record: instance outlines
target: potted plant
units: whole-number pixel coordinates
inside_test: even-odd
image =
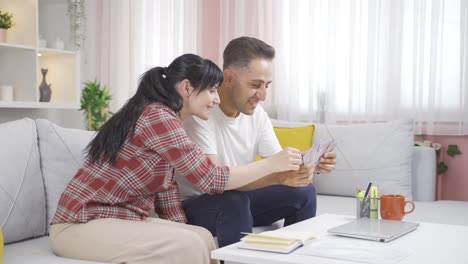
[[[14,26],[13,21],[13,16],[12,14],[7,12],[2,12],[0,9],[0,42],[4,42],[6,39],[6,30]]]
[[[445,174],[448,170],[449,169],[448,165],[444,162],[445,155],[441,156],[441,150],[444,148],[442,144],[429,141],[430,140],[424,140],[424,135],[420,134],[422,135],[416,135],[416,137],[421,139],[423,141],[417,141],[415,142],[415,146],[420,146],[433,147],[436,152],[437,165],[436,169],[437,171],[437,175]],[[462,154],[457,144],[449,144],[446,150],[446,154],[451,157]]]
[[[84,111],[86,123],[87,130],[95,131],[111,117],[112,113],[108,110],[109,106],[109,103],[112,98],[109,91],[105,86],[101,86],[99,82],[95,80],[96,81],[87,81],[84,88],[82,90],[81,102],[81,106],[80,110]]]
[[[81,42],[85,40],[86,34],[86,25],[85,27],[86,19],[86,15],[85,0],[74,0],[68,2],[68,13],[70,21],[71,33],[71,38],[74,45],[78,48],[80,48]]]

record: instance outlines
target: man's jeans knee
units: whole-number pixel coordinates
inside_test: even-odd
[[[305,187],[292,187],[280,185],[271,186],[247,192],[230,191],[217,195],[210,195],[206,194],[183,201],[182,204],[188,220],[189,224],[201,226],[207,228],[212,234],[218,238],[218,242],[220,247],[228,245],[239,241],[242,236],[241,232],[252,232],[252,226],[258,226],[269,225],[281,219],[285,219],[285,226],[292,224],[314,217],[316,214],[316,191],[314,185],[310,184]]]
[[[285,219],[285,226],[299,222],[316,216],[316,191],[313,184],[310,184],[305,187],[292,187],[280,185],[276,185],[248,192],[251,203],[250,205],[254,221],[254,226],[268,225],[281,219]]]
[[[212,195],[204,194],[198,197],[186,200],[182,204],[189,224],[201,226],[206,228],[215,236],[217,236],[219,246],[222,247],[239,241],[242,236],[241,232],[252,232],[253,221],[250,209],[250,203],[249,198],[244,192],[234,191],[226,191],[225,193],[217,195]]]

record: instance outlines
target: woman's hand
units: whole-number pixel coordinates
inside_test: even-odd
[[[313,178],[314,166],[311,164],[305,164],[300,166],[300,169],[295,171],[293,170],[275,173],[276,183],[279,184],[288,186],[293,187],[302,187],[306,186],[311,183],[311,182]]]
[[[289,147],[283,148],[283,150],[276,154],[267,158],[268,164],[271,168],[272,172],[279,172],[293,170],[298,170],[302,163],[302,159],[301,152],[297,149]]]
[[[287,147],[278,153],[274,155],[264,159],[241,166],[230,167],[230,176],[224,189],[227,190],[237,189],[241,187],[256,181],[268,175],[279,172],[290,171],[297,171],[302,163],[302,157],[300,151],[296,149]]]

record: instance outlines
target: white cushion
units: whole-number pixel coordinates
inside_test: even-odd
[[[77,129],[62,128],[49,121],[42,119],[37,119],[36,123],[38,131],[39,141],[39,149],[41,156],[41,167],[44,180],[47,205],[47,230],[48,232],[50,223],[54,215],[61,195],[71,179],[76,173],[79,168],[82,164],[85,156],[84,149],[91,140],[94,134],[94,132]]]
[[[411,180],[413,149],[414,142],[413,135],[413,120],[397,120],[392,122],[354,125],[317,125],[314,137],[314,143],[331,138],[337,139],[337,146],[334,150],[337,154],[337,161],[336,170],[329,174],[315,176],[314,181],[318,194],[345,196],[354,196],[356,186],[365,190],[369,182],[379,187],[379,194],[401,194],[412,200]]]
[[[49,244],[49,236],[43,236],[43,237],[12,244],[5,246],[4,250],[4,254],[3,263],[10,264],[24,264],[28,263],[41,264],[102,264],[102,262],[87,261],[70,259],[56,256],[53,252]]]
[[[39,153],[37,143],[37,136],[35,122],[30,119],[26,118],[19,120],[0,124],[0,226],[2,227],[5,243],[11,242],[44,235],[46,231],[45,212],[46,205],[45,201],[44,186],[41,173],[39,166]]]

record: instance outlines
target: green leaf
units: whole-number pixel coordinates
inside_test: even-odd
[[[447,152],[447,154],[451,157],[453,157],[457,155],[461,154],[461,152],[458,148],[458,145],[448,145]]]
[[[438,162],[437,167],[437,172],[438,176],[439,174],[443,174],[447,172],[448,171],[448,167],[443,161],[439,161],[441,162]]]
[[[86,81],[85,86],[82,90],[82,95],[80,101],[80,110],[84,111],[84,116],[86,117],[87,129],[90,130],[98,130],[100,126],[106,122],[113,114],[108,110],[109,103],[112,98],[109,91],[106,86],[101,86],[99,82],[95,81]]]
[[[423,140],[424,140],[424,134],[416,134],[415,136],[420,139]]]
[[[5,12],[2,13],[1,9],[0,11],[0,28],[7,29],[8,29],[14,26],[15,25],[13,22],[13,16],[11,13]]]

